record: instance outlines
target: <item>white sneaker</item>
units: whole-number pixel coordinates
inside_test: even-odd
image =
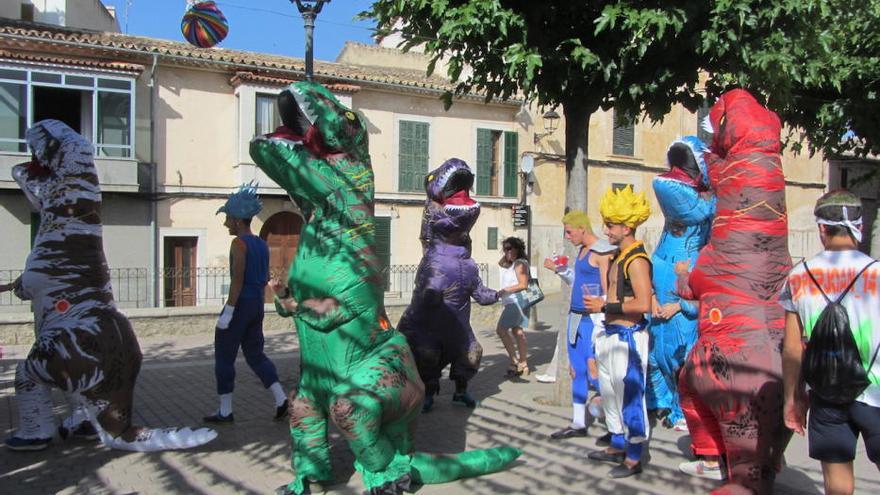
[[[540,374],[535,376],[535,378],[538,382],[545,383],[555,383],[557,377],[545,374]]]
[[[689,432],[689,431],[686,420],[685,419],[681,419],[676,422],[673,427],[674,432],[675,431],[682,432]]]
[[[679,464],[679,470],[684,473],[692,476],[714,480],[721,481],[726,480],[726,474],[721,469],[720,463],[715,466],[709,466],[704,463],[703,460],[698,460]]]

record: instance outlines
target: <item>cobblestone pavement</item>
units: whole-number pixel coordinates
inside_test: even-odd
[[[680,474],[676,468],[690,449],[687,435],[656,428],[650,446],[651,460],[641,475],[624,480],[611,480],[605,476],[611,466],[589,463],[585,456],[603,430],[593,425],[587,438],[551,443],[547,435],[568,423],[570,408],[544,405],[553,388],[529,378],[512,381],[503,379],[506,358],[493,329],[483,328],[476,332],[485,350],[481,371],[472,383],[472,394],[481,401],[480,408],[470,410],[449,404],[453,385],[445,380],[434,410],[419,419],[416,440],[417,450],[448,453],[507,444],[522,448],[525,454],[507,471],[469,480],[420,488],[419,495],[491,494],[496,493],[569,494],[672,494],[707,493],[716,484]],[[113,494],[268,493],[291,480],[289,434],[285,423],[272,422],[273,404],[271,397],[239,356],[234,425],[220,425],[218,439],[196,450],[153,453],[114,452],[92,442],[55,440],[49,450],[32,453],[16,453],[0,448],[0,494]],[[211,335],[143,339],[141,343],[145,359],[136,390],[135,410],[137,423],[152,426],[195,426],[216,406]],[[786,494],[818,494],[822,492],[820,465],[807,457],[805,439],[795,438],[787,450],[787,466],[778,479],[775,492]],[[544,329],[527,332],[532,364],[541,370],[550,359],[565,305],[557,296],[548,296],[540,309]],[[0,430],[5,438],[14,430],[16,418],[13,384],[15,361],[28,351],[24,346],[7,347],[8,356],[0,362]],[[352,467],[353,457],[337,431],[331,427],[335,483],[324,488],[328,494],[360,494],[364,486]],[[298,366],[296,340],[292,331],[267,334],[267,350],[278,368],[285,390],[295,386]],[[860,445],[856,469],[858,493],[880,493],[880,476]],[[67,410],[63,396],[56,393],[58,418]]]

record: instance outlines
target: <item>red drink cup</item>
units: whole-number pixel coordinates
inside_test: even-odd
[[[565,255],[558,255],[553,258],[553,260],[555,265],[560,268],[565,267],[567,266],[568,262],[568,257]]]

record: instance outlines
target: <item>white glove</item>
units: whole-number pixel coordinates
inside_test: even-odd
[[[234,313],[235,307],[228,304],[225,304],[216,324],[216,328],[223,330],[228,328]]]

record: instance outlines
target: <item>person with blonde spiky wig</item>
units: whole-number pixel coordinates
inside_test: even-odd
[[[621,478],[639,474],[642,470],[643,445],[649,436],[645,395],[649,345],[648,322],[644,315],[651,312],[652,297],[651,262],[642,242],[635,239],[636,228],[647,220],[651,211],[644,193],[635,194],[630,185],[622,189],[608,190],[600,202],[600,212],[604,221],[604,232],[610,243],[619,248],[607,272],[607,297],[584,296],[584,306],[589,313],[605,313],[604,331],[594,332],[594,345],[604,412],[608,431],[611,435],[610,444],[606,449],[590,452],[588,459],[619,464],[607,474],[613,478]]]

